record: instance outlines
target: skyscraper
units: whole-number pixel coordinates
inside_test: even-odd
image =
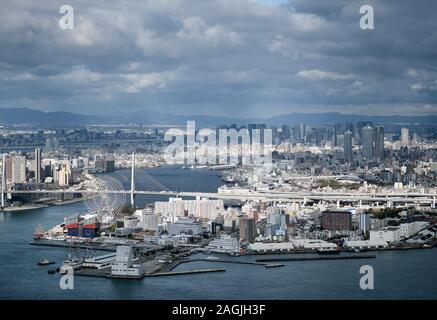
[[[295,127],[294,128],[294,137],[296,141],[300,142],[304,142],[306,139],[306,125],[304,124],[299,124]]]
[[[281,139],[285,140],[286,139],[290,139],[291,134],[290,131],[290,127],[286,125],[282,125],[281,135]]]
[[[12,182],[17,183],[22,183],[26,182],[26,160],[24,156],[15,156],[12,161]]]
[[[374,157],[380,160],[383,160],[384,158],[384,127],[382,126],[376,126],[375,129],[375,142]]]
[[[345,131],[343,125],[340,123],[336,123],[334,126],[334,144],[335,146],[339,146],[340,145],[339,140],[339,136],[344,134]]]
[[[362,212],[364,213],[360,213],[359,218],[359,229],[366,233],[370,231],[370,216],[368,213]]]
[[[350,131],[346,131],[344,134],[344,158],[346,162],[351,162],[352,160],[352,132]]]
[[[367,127],[362,128],[362,155],[368,160],[372,160],[373,158],[373,128],[369,126],[365,126]]]
[[[402,128],[401,131],[401,145],[404,146],[409,146],[409,129],[407,128]]]
[[[240,240],[245,241],[253,242],[255,240],[256,234],[256,227],[255,220],[253,219],[245,218],[241,218],[239,221],[240,236]]]
[[[324,135],[324,133],[323,129],[319,128],[315,130],[315,142],[317,146],[321,146]]]
[[[371,121],[360,121],[358,122],[357,123],[357,136],[358,140],[357,140],[361,145],[362,143],[362,129],[367,126],[372,126],[373,124],[373,122]]]
[[[351,132],[353,137],[355,136],[355,127],[353,122],[346,122],[345,125],[345,131],[349,131]]]
[[[36,148],[35,151],[35,180],[37,184],[41,182],[41,148]]]

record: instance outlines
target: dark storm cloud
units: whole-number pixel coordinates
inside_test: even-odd
[[[269,0],[187,0],[111,1],[69,1],[75,10],[75,30],[61,30],[58,26],[59,8],[65,1],[2,1],[0,16],[0,107],[26,106],[47,110],[71,110],[77,112],[95,113],[137,109],[185,113],[218,114],[243,117],[262,116],[298,111],[302,112],[331,111],[365,113],[424,114],[437,113],[437,64],[437,21],[433,16],[437,8],[436,1],[365,1],[337,0],[331,1],[293,0],[281,5],[269,4]],[[362,31],[359,27],[359,7],[369,3],[375,8],[375,30]]]

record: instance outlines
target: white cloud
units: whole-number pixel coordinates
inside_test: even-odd
[[[137,93],[145,89],[152,88],[162,89],[167,87],[170,83],[178,79],[180,71],[176,70],[177,71],[167,71],[159,73],[139,73],[125,74],[121,76],[122,83],[119,87],[121,92],[128,93]]]
[[[304,70],[300,71],[296,74],[299,78],[300,77],[312,80],[321,80],[325,79],[334,80],[353,79],[353,75],[347,74],[341,74],[334,72],[318,70],[319,69],[312,69],[310,70]]]
[[[213,26],[209,26],[202,18],[198,17],[190,17],[183,20],[183,29],[178,32],[178,37],[184,40],[191,40],[200,41],[206,44],[217,46],[223,44],[240,45],[244,43],[244,38],[242,34],[229,30],[225,27],[217,24]]]
[[[103,75],[97,72],[93,72],[88,69],[82,65],[77,66],[73,66],[72,70],[66,73],[58,74],[48,78],[57,81],[62,81],[80,83],[95,82],[99,81],[103,79]]]

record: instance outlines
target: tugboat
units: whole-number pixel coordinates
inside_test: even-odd
[[[49,265],[51,264],[55,264],[55,262],[54,261],[50,261],[50,260],[45,259],[40,261],[39,260],[38,265],[43,266]]]

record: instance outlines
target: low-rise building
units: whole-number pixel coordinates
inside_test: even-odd
[[[115,261],[111,268],[111,275],[118,277],[127,277],[139,278],[144,275],[144,269],[141,264],[133,264],[133,258],[132,247],[128,246],[117,246],[116,253]]]
[[[386,241],[382,240],[348,240],[343,243],[343,247],[351,249],[368,249],[379,248],[383,248],[388,246],[388,244]]]
[[[266,243],[260,242],[256,242],[254,243],[250,243],[248,246],[248,250],[250,250],[256,252],[278,252],[291,251],[295,248],[292,242],[278,242],[280,243],[272,242]]]
[[[394,243],[399,242],[401,234],[400,229],[399,227],[386,227],[386,228],[379,230],[371,230],[369,240],[372,242],[379,242],[384,241],[390,243]]]
[[[234,253],[239,253],[240,251],[240,245],[238,239],[234,238],[229,235],[223,235],[219,238],[214,239],[216,240],[211,241],[207,247],[207,249],[213,252]]]

